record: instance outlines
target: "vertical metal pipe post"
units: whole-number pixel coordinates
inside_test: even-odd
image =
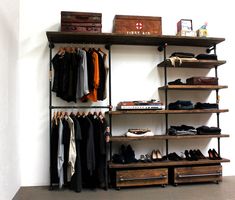
[[[164,44],[164,50],[163,48],[164,52],[164,78],[165,94],[165,110],[169,109],[168,108],[168,95],[167,80],[167,68],[166,55],[166,51],[167,43]],[[166,129],[165,133],[167,136],[168,132],[167,134],[168,126],[168,114],[165,114],[165,125]],[[169,147],[168,143],[168,139],[166,139],[166,155],[168,155],[168,147],[169,149],[168,145]]]
[[[220,90],[216,89],[216,102],[218,105],[218,109],[219,107],[219,102],[220,98],[219,95],[219,91]],[[217,126],[219,129],[220,125],[220,117],[218,112],[217,114]],[[220,138],[217,139],[218,143],[218,153],[220,157]],[[219,67],[215,66],[215,77],[218,78],[218,68]],[[216,45],[213,46],[214,53],[216,56]]]
[[[49,133],[50,133],[49,135],[50,153],[49,159],[50,163],[50,188],[48,189],[52,190],[53,189],[52,182],[52,174],[51,157],[51,143],[52,127],[51,128],[52,121],[51,119],[52,115],[52,108],[51,110],[52,102],[52,94],[51,90],[52,86],[52,61],[51,63],[52,57],[52,49],[54,48],[54,44],[52,43],[50,43],[49,46],[50,50],[49,59]]]
[[[111,45],[106,45],[106,49],[108,49],[108,55],[109,59],[108,57],[109,73],[109,111],[112,111],[112,95],[111,82],[112,78],[111,80],[111,73],[112,75],[111,70],[112,72],[111,65]],[[105,174],[105,190],[109,189],[108,188],[109,181],[108,180],[108,146],[106,142],[106,157]],[[109,114],[109,122],[110,132],[110,136],[112,136],[112,116],[113,115]],[[112,142],[109,142],[110,146],[109,147],[110,157],[110,161],[112,157]]]

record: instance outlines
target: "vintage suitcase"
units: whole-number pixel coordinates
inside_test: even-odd
[[[217,182],[222,181],[222,166],[220,165],[212,165],[210,166],[204,166],[186,167],[178,167],[174,168],[173,177],[173,183],[176,185],[180,183],[187,183],[206,182]]]
[[[141,16],[136,16],[120,15],[116,15],[114,19],[114,23],[113,30],[114,33],[130,34],[149,35],[162,35],[162,24],[161,17]]]
[[[187,79],[186,80],[186,84],[191,85],[218,85],[218,78],[214,77],[192,77]]]
[[[117,170],[116,173],[116,187],[118,188],[122,187],[139,186],[156,185],[160,185],[164,186],[168,184],[168,169],[166,168],[160,168],[158,169],[141,169],[135,170]]]
[[[97,13],[81,12],[77,12],[61,11],[61,23],[94,23],[101,24],[102,22],[102,13]]]
[[[101,13],[97,13],[79,12],[74,12],[62,11],[61,14],[61,31],[68,32],[86,32],[97,33],[101,33],[102,29],[102,15]]]
[[[101,24],[85,23],[62,23],[61,26],[61,31],[68,32],[86,32],[97,33],[101,33],[102,27],[102,25]]]

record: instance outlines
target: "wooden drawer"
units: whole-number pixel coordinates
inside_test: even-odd
[[[174,184],[183,183],[205,182],[217,182],[222,181],[222,166],[220,165],[216,165],[212,166],[206,166],[188,167],[184,167],[174,168],[174,179],[173,177]]]
[[[159,169],[150,169],[130,170],[121,170],[116,171],[116,187],[120,187],[137,186],[158,185],[164,185],[168,184],[168,169],[166,168],[161,168]]]

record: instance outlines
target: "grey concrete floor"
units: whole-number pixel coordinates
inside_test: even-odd
[[[80,193],[76,193],[72,191],[67,190],[57,191],[49,191],[47,187],[23,187],[18,191],[13,200],[235,200],[235,176],[233,177],[223,177],[223,182],[217,184],[211,183],[195,184],[183,185],[179,185],[176,187],[169,185],[164,188],[158,186],[148,187],[128,188],[122,189],[118,191],[114,189],[110,189],[106,191],[99,189],[93,190],[84,190]]]

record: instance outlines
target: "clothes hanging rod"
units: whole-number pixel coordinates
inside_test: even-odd
[[[105,108],[109,109],[111,107],[109,106],[50,106],[51,109],[76,109],[83,108],[90,109],[101,108]]]

